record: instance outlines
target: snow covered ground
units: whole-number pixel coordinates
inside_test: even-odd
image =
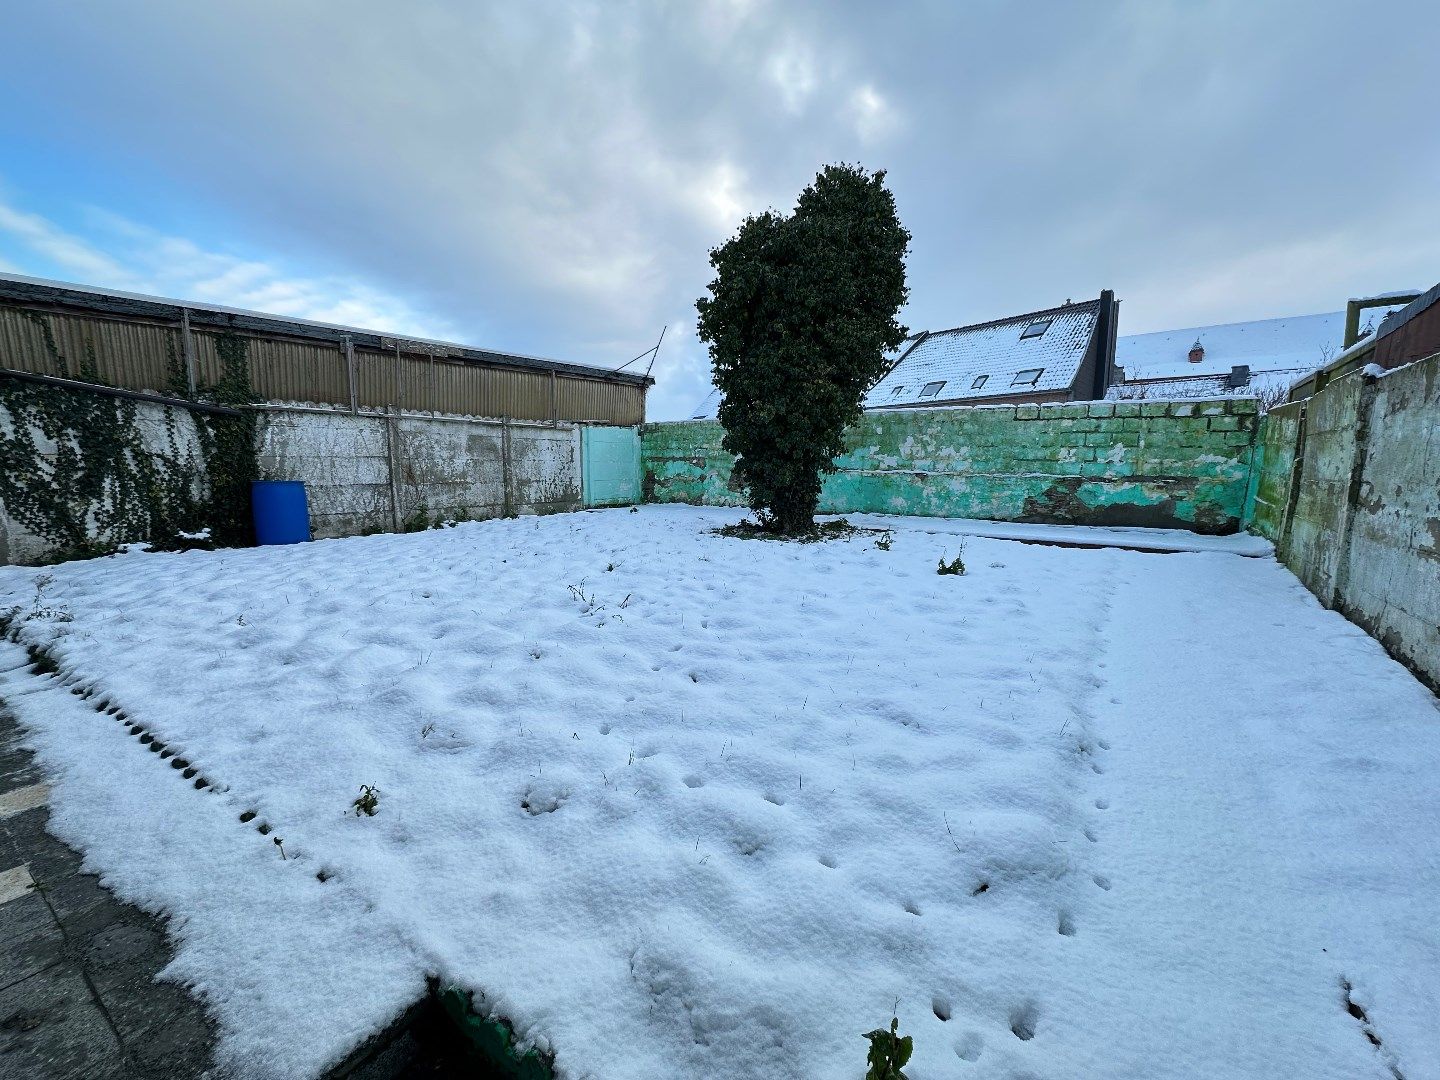
[[[934,573],[962,540],[927,521],[894,520],[890,551],[868,536],[810,546],[726,539],[710,532],[736,511],[655,507],[463,525],[450,530],[251,550],[119,557],[43,570],[0,567],[0,600],[25,642],[52,647],[61,677],[28,675],[22,648],[0,643],[0,692],[27,727],[53,783],[53,823],[122,897],[171,913],[180,948],[170,974],[207,994],[224,1030],[223,1052],[250,1077],[311,1076],[421,993],[426,973],[475,989],[569,1077],[861,1077],[868,1032],[893,1015],[916,1041],[911,1078],[1440,1078],[1440,714],[1435,699],[1356,627],[1324,609],[1274,561],[1217,552],[1166,554],[1051,548],[969,536],[963,578]],[[380,791],[374,818],[352,812],[362,783]],[[152,754],[121,718],[167,745]]]

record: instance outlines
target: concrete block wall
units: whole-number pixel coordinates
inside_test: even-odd
[[[1186,402],[1112,402],[871,412],[847,434],[846,452],[836,461],[840,471],[824,480],[821,509],[833,513],[870,512],[1055,523],[1171,527],[1214,533],[1237,532],[1243,517],[1252,464],[1257,414],[1253,400]],[[716,422],[649,424],[642,430],[646,497],[652,501],[744,506],[744,495],[728,482],[734,459],[719,447],[723,432]]]
[[[1337,380],[1306,401],[1274,410],[1267,416],[1262,437],[1264,463],[1255,509],[1254,530],[1274,540],[1278,556],[1322,602],[1366,629],[1433,688],[1440,690],[1440,359],[1438,355],[1377,377],[1358,371]]]
[[[578,424],[553,425],[412,414],[349,413],[319,407],[272,405],[263,411],[257,433],[260,473],[267,478],[300,480],[306,482],[314,536],[333,537],[392,530],[422,514],[431,520],[476,520],[513,514],[547,513],[578,509],[582,503]]]
[[[136,427],[139,431],[142,446],[155,458],[174,463],[183,470],[193,463],[196,495],[204,492],[203,463],[195,420],[190,412],[152,402],[138,401],[134,403]],[[4,502],[0,500],[0,564],[35,564],[51,558],[54,545],[50,540],[33,532],[6,509]],[[32,433],[40,458],[53,461],[56,451],[56,443],[35,429]],[[12,417],[7,409],[0,407],[0,429],[11,432]],[[106,530],[96,521],[90,532],[98,540]],[[103,537],[123,542],[128,537]]]

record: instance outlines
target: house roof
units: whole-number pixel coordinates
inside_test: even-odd
[[[718,409],[722,396],[718,388],[713,386],[707,395],[692,412],[690,419],[695,420],[713,420],[718,418]]]
[[[898,362],[868,393],[864,402],[866,409],[1002,397],[1070,389],[1089,346],[1100,310],[1099,299],[1037,311],[989,322],[917,335],[902,346]],[[1027,329],[1045,324],[1042,332],[1025,337]],[[1020,374],[1039,371],[1033,379]]]
[[[1346,313],[1338,312],[1186,328],[1117,338],[1115,364],[1125,370],[1126,381],[1225,374],[1238,365],[1248,365],[1254,372],[1298,369],[1311,372],[1342,351]],[[1378,328],[1385,315],[1397,307],[1368,309],[1362,312],[1361,328]],[[1204,358],[1192,365],[1187,357],[1197,340],[1204,347]]]
[[[1194,374],[1148,379],[1131,380],[1115,383],[1107,388],[1106,401],[1205,399],[1224,397],[1251,398],[1265,398],[1288,390],[1293,383],[1311,372],[1312,368],[1280,368],[1253,373],[1245,385],[1231,388],[1228,381],[1229,370],[1222,374]]]
[[[481,364],[535,369],[631,384],[653,385],[654,379],[645,375],[463,345],[435,339],[427,339],[222,306],[91,287],[86,285],[0,273],[0,299],[23,303],[54,304],[77,310],[173,321],[181,320],[182,312],[189,311],[191,325],[338,342],[345,336],[360,347],[391,348],[398,339],[401,348]]]
[[[911,335],[895,353],[896,363],[864,398],[865,409],[924,404],[940,404],[1069,389],[1086,354],[1099,313],[1100,301],[1095,299],[968,326]],[[722,395],[714,387],[691,413],[691,420],[716,419]],[[1049,324],[1042,333],[1022,338],[1027,328],[1047,320]],[[1015,385],[1017,375],[1040,370],[1034,382]],[[925,390],[938,381],[944,385],[921,397]],[[973,385],[983,376],[982,386]]]

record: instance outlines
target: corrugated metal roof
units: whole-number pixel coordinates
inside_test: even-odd
[[[349,336],[358,347],[388,348],[398,339],[403,351],[450,357],[468,362],[567,373],[582,377],[649,386],[655,381],[647,375],[474,347],[435,339],[428,339],[216,305],[192,302],[17,275],[0,273],[0,297],[18,301],[62,304],[73,308],[178,321],[182,311],[189,311],[192,325],[199,327],[218,325],[230,328],[334,342]]]
[[[864,403],[867,409],[998,397],[1069,390],[1088,349],[1099,312],[1100,300],[1092,300],[980,324],[925,334],[906,351],[893,369],[869,392]],[[1047,321],[1044,331],[1025,337],[1028,328]]]

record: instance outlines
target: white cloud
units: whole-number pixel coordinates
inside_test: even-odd
[[[1,265],[30,267],[32,276],[47,276],[91,286],[250,309],[269,313],[390,331],[417,336],[453,337],[453,329],[445,321],[423,313],[405,302],[365,283],[339,277],[295,275],[269,263],[204,249],[189,240],[164,235],[107,212],[91,212],[89,237],[82,238],[39,215],[20,211],[0,201],[0,245],[11,254]]]
[[[899,126],[899,115],[896,111],[873,85],[866,84],[858,87],[851,93],[848,104],[848,114],[856,133],[863,143],[871,144],[893,134]]]
[[[816,60],[810,47],[800,41],[792,41],[772,53],[766,65],[766,75],[779,91],[781,101],[787,112],[798,116],[807,107],[819,84]]]

